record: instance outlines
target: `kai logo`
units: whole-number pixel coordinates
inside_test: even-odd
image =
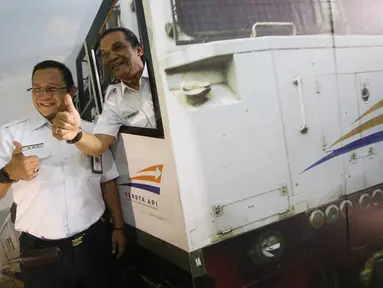
[[[134,177],[131,177],[127,183],[123,183],[120,185],[132,187],[148,191],[155,194],[160,195],[160,189],[162,178],[163,165],[161,164],[162,165],[157,165],[145,168],[145,169],[138,171]]]
[[[349,143],[339,148],[332,150],[328,151],[327,150],[328,154],[310,166],[301,173],[303,173],[313,168],[334,158],[347,153],[366,146],[383,141],[383,131],[379,131],[360,138]],[[362,132],[369,130],[379,125],[383,124],[383,113],[371,119],[366,121],[355,128],[351,130],[343,136],[336,140],[330,147],[330,149],[336,145],[346,140],[351,138],[356,135],[361,135]],[[383,100],[380,100],[352,123],[353,124],[365,118],[366,116],[383,107]]]

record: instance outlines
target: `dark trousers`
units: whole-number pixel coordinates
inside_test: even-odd
[[[24,280],[25,288],[105,288],[114,287],[111,283],[111,271],[113,259],[111,241],[111,233],[106,224],[100,220],[94,224],[87,230],[80,234],[70,238],[61,240],[41,240],[23,232],[20,237],[20,250],[24,251],[28,249],[33,249],[55,247],[59,247],[63,254],[62,260],[55,264],[33,267],[27,267],[20,264],[22,280]]]

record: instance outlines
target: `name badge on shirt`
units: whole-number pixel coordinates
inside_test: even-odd
[[[42,148],[44,147],[44,143],[36,143],[38,144],[27,145],[22,147],[22,152],[28,151],[29,150]]]
[[[102,156],[98,156],[100,157],[91,157],[91,161],[92,169],[93,173],[100,174],[104,173],[103,172],[102,160]]]
[[[129,114],[124,117],[127,119],[129,119],[138,115],[139,113],[138,109],[137,111],[133,111],[135,112]]]
[[[33,155],[38,157],[40,160],[48,158],[52,156],[51,150],[50,148],[45,146],[44,143],[36,143],[34,144],[24,145],[22,148],[22,152],[24,156],[28,157]]]

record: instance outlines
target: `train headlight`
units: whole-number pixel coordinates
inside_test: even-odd
[[[372,195],[371,199],[372,197],[372,202],[374,206],[382,205],[383,203],[383,191],[381,189],[377,189],[373,191]]]
[[[312,212],[310,216],[310,224],[315,228],[320,228],[324,225],[325,221],[325,216],[322,210],[316,210]]]
[[[328,206],[325,211],[325,216],[327,224],[328,223],[332,223],[339,219],[339,209],[336,205],[332,204],[333,205]]]

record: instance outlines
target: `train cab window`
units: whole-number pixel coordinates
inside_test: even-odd
[[[110,5],[111,1],[104,0],[88,35],[86,40],[88,53],[92,66],[92,74],[94,82],[95,107],[87,107],[88,111],[93,108],[104,115],[105,111],[112,111],[114,116],[118,115],[118,123],[121,124],[120,133],[124,133],[157,138],[164,138],[162,121],[154,75],[149,41],[142,3],[142,1],[135,1],[135,5],[130,5],[129,1],[115,1]],[[111,121],[115,121],[116,117],[111,117]],[[93,114],[83,112],[84,115]]]

